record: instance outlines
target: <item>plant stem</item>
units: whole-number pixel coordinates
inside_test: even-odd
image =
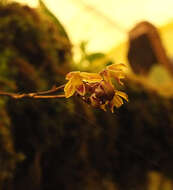
[[[65,96],[64,94],[60,94],[58,95],[54,93],[56,93],[61,89],[63,89],[65,85],[62,85],[58,87],[53,86],[55,87],[52,87],[52,89],[45,91],[40,92],[28,93],[19,94],[17,93],[12,93],[0,91],[0,96],[6,96],[10,97],[14,99],[32,98],[33,99],[49,99],[64,98]]]

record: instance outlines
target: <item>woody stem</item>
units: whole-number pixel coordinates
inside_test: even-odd
[[[49,99],[64,98],[65,96],[66,95],[62,94],[57,95],[56,93],[61,89],[63,89],[65,85],[62,85],[58,87],[52,87],[52,89],[45,91],[40,92],[26,93],[20,94],[16,93],[12,93],[0,91],[0,96],[7,96],[14,99],[32,98],[33,99]]]

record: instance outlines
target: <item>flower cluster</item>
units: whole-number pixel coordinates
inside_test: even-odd
[[[112,79],[115,79],[120,85],[124,85],[123,84],[121,80],[125,77],[125,72],[126,66],[123,64],[114,64],[107,66],[104,70],[98,73],[90,73],[77,71],[71,72],[66,75],[66,79],[68,80],[64,88],[65,96],[67,99],[75,94],[81,97],[84,101],[93,106],[99,108],[103,109],[105,112],[107,107],[109,107],[110,108],[113,113],[114,111],[114,107],[118,108],[119,107],[123,104],[123,99],[127,101],[128,101],[128,97],[127,94],[121,91],[117,90],[115,86],[112,82]]]

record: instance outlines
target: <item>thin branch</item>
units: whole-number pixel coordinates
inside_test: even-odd
[[[44,95],[48,94],[55,93],[61,89],[63,89],[65,85],[63,85],[56,87],[57,86],[53,86],[52,89],[45,91],[35,93],[35,94],[40,95]]]
[[[31,98],[38,99],[52,99],[61,98],[65,98],[65,95],[63,94],[59,94],[61,95],[53,95],[39,96],[35,96]]]
[[[0,91],[0,96],[6,96],[10,97],[14,99],[22,99],[26,98],[39,99],[49,99],[64,98],[65,96],[64,94],[60,94],[58,95],[54,93],[56,93],[60,90],[64,88],[65,85],[62,85],[58,87],[53,86],[55,87],[52,87],[52,89],[45,91],[40,92],[26,93],[20,94],[16,93],[12,93]],[[53,94],[51,95],[48,94]]]

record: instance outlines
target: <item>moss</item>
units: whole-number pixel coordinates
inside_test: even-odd
[[[59,84],[64,82],[64,75],[69,69],[69,65],[66,64],[71,60],[71,45],[69,39],[61,34],[57,26],[37,12],[37,10],[15,3],[10,3],[12,4],[0,5],[0,75],[1,89],[14,92],[26,92],[37,91],[45,89],[49,89],[55,84]],[[59,143],[59,138],[62,133],[62,127],[64,124],[59,113],[65,112],[68,116],[68,110],[67,106],[64,106],[64,102],[60,103],[60,101],[35,101],[27,100],[17,101],[4,98],[1,102],[1,120],[0,124],[1,128],[0,133],[1,138],[0,143],[0,163],[0,184],[4,185],[5,190],[10,183],[16,188],[20,187],[22,183],[27,182],[23,178],[26,173],[27,178],[31,180],[27,185],[32,184],[32,178],[29,174],[29,171],[33,169],[33,173],[39,171],[39,164],[35,164],[35,160],[37,160],[40,152],[44,152],[48,147]],[[25,159],[19,163],[17,161],[21,159],[21,155],[17,153],[22,153],[25,157]],[[36,179],[40,178],[39,173]],[[56,110],[58,106],[59,112]],[[30,189],[34,189],[34,185]]]

